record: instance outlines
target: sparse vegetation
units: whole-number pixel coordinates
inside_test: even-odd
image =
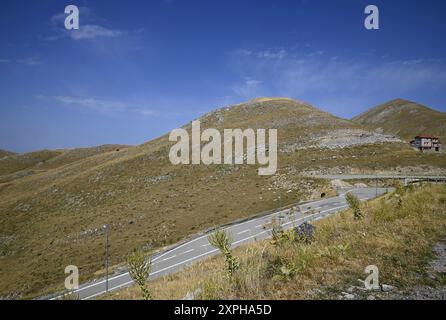
[[[11,239],[0,248],[3,255],[0,261],[0,296],[18,290],[24,299],[63,289],[64,278],[63,267],[70,264],[78,265],[81,276],[80,283],[104,275],[103,258],[104,238],[100,226],[110,223],[110,264],[114,269],[124,265],[126,256],[137,246],[151,251],[183,240],[199,231],[300,201],[320,199],[322,192],[328,197],[337,193],[327,181],[301,175],[307,172],[334,173],[345,172],[368,173],[373,172],[372,164],[377,164],[377,172],[418,170],[424,172],[440,171],[446,168],[446,154],[421,154],[413,150],[405,143],[389,143],[356,145],[346,148],[320,148],[314,146],[321,136],[329,138],[331,131],[360,133],[365,128],[356,123],[338,118],[303,103],[280,98],[253,101],[214,111],[202,117],[202,128],[278,128],[278,173],[272,177],[259,177],[255,166],[240,165],[192,166],[172,166],[168,160],[169,142],[166,135],[136,147],[110,146],[104,149],[76,149],[48,154],[44,152],[24,167],[21,155],[7,156],[17,160],[0,162],[0,205],[0,239]]]
[[[408,141],[412,140],[416,135],[425,134],[438,135],[441,141],[446,140],[446,114],[414,102],[402,99],[395,99],[371,109],[352,119],[356,122],[365,125],[373,129],[378,129],[390,134],[396,135]]]
[[[283,242],[284,236],[284,230],[281,224],[279,223],[273,218],[271,222],[271,243],[274,245],[279,245]]]
[[[60,299],[63,300],[80,300],[79,295],[75,293],[71,292],[71,293],[64,294]]]
[[[418,284],[419,276],[432,255],[431,250],[435,243],[446,236],[446,187],[442,185],[428,185],[405,190],[402,196],[404,200],[402,207],[396,207],[394,202],[395,194],[388,194],[367,203],[363,210],[363,219],[356,220],[349,209],[337,215],[317,222],[317,228],[314,241],[310,243],[289,241],[280,246],[272,246],[268,240],[237,248],[236,253],[240,258],[240,269],[234,276],[233,286],[228,283],[226,273],[222,269],[225,260],[219,256],[197,263],[187,269],[172,276],[155,280],[150,285],[158,291],[162,299],[177,299],[198,288],[204,288],[200,296],[204,299],[302,299],[319,298],[326,299],[337,298],[340,291],[351,285],[358,285],[357,279],[365,279],[364,268],[371,264],[378,266],[380,275],[380,283],[385,283],[396,287],[403,292]],[[115,293],[110,293],[106,298],[115,299],[138,298],[133,287]]]
[[[208,236],[208,240],[211,245],[220,250],[220,252],[224,255],[226,263],[226,269],[230,279],[239,268],[239,263],[238,259],[234,256],[232,252],[231,247],[233,240],[229,233],[224,230],[219,229],[214,232]]]
[[[355,219],[361,219],[363,216],[361,209],[361,202],[358,198],[358,197],[353,194],[349,192],[350,193],[347,193],[345,197],[350,209],[352,209]]]
[[[127,268],[131,277],[135,282],[138,286],[141,291],[144,300],[148,300],[152,299],[152,295],[146,284],[149,277],[150,272],[151,268],[151,262],[149,258],[148,260],[141,249],[137,249],[127,257]]]

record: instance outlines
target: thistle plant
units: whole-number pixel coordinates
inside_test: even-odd
[[[220,229],[215,231],[215,232],[208,236],[208,240],[211,245],[216,248],[220,250],[223,255],[224,255],[227,268],[228,275],[232,278],[233,274],[238,270],[239,266],[239,262],[237,258],[232,255],[231,247],[233,240],[229,233]]]
[[[355,219],[361,219],[363,216],[361,209],[361,203],[358,197],[353,194],[349,192],[349,193],[346,194],[346,200],[350,208],[351,209],[352,209]]]
[[[127,257],[127,266],[130,276],[135,282],[139,287],[141,291],[143,299],[146,300],[151,300],[152,296],[148,288],[146,283],[150,273],[151,269],[151,263],[150,259],[146,259],[145,255],[141,249],[138,249],[133,252]]]

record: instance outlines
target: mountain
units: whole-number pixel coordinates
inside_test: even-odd
[[[271,176],[258,176],[256,165],[172,165],[169,160],[169,151],[174,142],[169,142],[167,134],[138,146],[110,150],[85,157],[76,157],[62,165],[56,162],[64,153],[56,154],[39,166],[43,170],[32,169],[35,173],[1,181],[5,176],[0,176],[0,268],[2,272],[0,279],[0,296],[18,291],[24,298],[63,288],[65,266],[73,264],[79,267],[82,282],[103,274],[104,248],[104,225],[109,224],[110,264],[116,266],[122,264],[127,254],[137,247],[152,251],[179,241],[208,228],[303,200],[320,198],[321,194],[329,195],[336,192],[328,181],[302,176],[311,173],[398,172],[402,170],[444,170],[446,166],[445,155],[421,154],[411,149],[407,144],[394,137],[376,133],[355,122],[339,118],[305,103],[285,98],[261,98],[218,109],[200,117],[202,130],[211,127],[220,130],[234,128],[274,128],[278,130],[278,172]],[[192,124],[188,123],[183,127],[190,132]]]
[[[352,120],[367,127],[389,134],[396,135],[407,141],[412,140],[416,135],[425,134],[439,136],[441,141],[446,144],[446,113],[440,112],[414,102],[402,99],[396,99],[375,107],[353,118]]]
[[[4,157],[0,151],[0,176],[19,172],[21,172],[16,175],[20,176],[32,174],[34,170],[40,171],[65,165],[94,155],[128,147],[124,145],[102,145],[97,147],[51,150],[42,150],[21,154],[7,153]],[[5,176],[2,180],[0,177],[0,182],[5,182]],[[25,173],[20,171],[27,170]]]
[[[0,159],[4,157],[11,156],[9,155],[14,155],[15,153],[8,151],[0,149]]]

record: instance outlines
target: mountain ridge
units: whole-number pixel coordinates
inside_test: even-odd
[[[168,155],[172,143],[166,134],[137,146],[97,153],[62,165],[52,165],[51,159],[40,165],[40,170],[22,170],[18,176],[0,175],[0,237],[1,251],[0,268],[5,275],[0,280],[0,296],[23,286],[23,297],[30,297],[58,289],[63,285],[64,274],[60,266],[74,264],[78,266],[84,281],[100,274],[103,259],[98,259],[97,253],[103,250],[103,225],[108,224],[110,228],[110,265],[119,265],[135,247],[142,247],[149,251],[180,241],[199,231],[289,204],[321,197],[335,192],[329,182],[304,176],[307,172],[337,173],[398,172],[406,167],[445,170],[446,162],[443,155],[421,154],[396,138],[376,133],[353,121],[339,118],[304,103],[287,99],[269,99],[250,101],[229,107],[221,108],[200,117],[202,128],[278,128],[278,170],[274,176],[258,176],[256,165],[171,165]],[[190,122],[183,126],[190,131]],[[20,175],[25,171],[33,171],[26,175]]]
[[[412,140],[415,136],[423,134],[438,135],[442,141],[446,141],[446,113],[433,109],[421,104],[408,100],[397,98],[376,106],[352,118],[352,121],[356,122],[378,132],[383,132],[389,134],[393,134],[398,136],[406,141]]]

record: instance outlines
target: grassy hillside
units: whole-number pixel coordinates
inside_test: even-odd
[[[113,144],[86,148],[79,148],[59,150],[44,150],[21,154],[10,154],[6,157],[0,157],[0,184],[14,179],[55,168],[81,160],[94,155],[112,151],[118,151],[129,146],[121,145],[114,145]]]
[[[56,151],[48,150],[39,151],[22,154],[8,155],[10,156],[0,158],[0,176],[8,174],[15,172],[32,167],[40,163],[43,163],[63,153],[62,151],[54,150]]]
[[[15,153],[8,151],[0,149],[0,158],[6,157],[9,156],[16,154]]]
[[[110,250],[111,264],[119,265],[126,254],[139,245],[150,251],[178,241],[207,228],[302,200],[319,198],[322,192],[330,195],[333,191],[327,182],[314,179],[302,178],[301,173],[309,171],[368,172],[391,170],[397,171],[407,167],[425,172],[429,169],[445,170],[445,155],[420,154],[398,140],[371,132],[359,124],[332,116],[307,104],[283,98],[262,98],[211,112],[201,118],[203,128],[278,128],[279,152],[277,174],[272,176],[258,176],[256,166],[240,165],[190,165],[174,166],[169,162],[168,151],[173,144],[164,136],[141,145],[97,154],[62,165],[56,163],[64,154],[59,153],[41,165],[46,170],[0,183],[0,268],[2,272],[0,280],[0,295],[16,291],[25,298],[63,287],[65,265],[74,264],[80,268],[81,281],[100,275],[103,263],[103,224],[110,224]],[[184,127],[190,129],[190,123]]]
[[[401,99],[396,99],[373,108],[351,119],[358,123],[376,130],[381,130],[385,133],[396,135],[407,141],[412,140],[416,135],[425,134],[440,136],[442,143],[446,143],[446,113],[437,111],[417,103]]]
[[[369,265],[376,265],[379,270],[379,283],[395,286],[402,296],[416,285],[433,284],[445,285],[444,274],[435,274],[427,279],[423,278],[431,258],[433,245],[446,237],[446,187],[442,185],[428,185],[423,187],[416,187],[403,191],[399,195],[389,194],[362,205],[364,217],[361,221],[354,219],[352,210],[346,210],[334,216],[315,222],[316,229],[314,241],[310,243],[292,240],[287,240],[278,246],[267,240],[240,247],[235,250],[235,255],[240,261],[240,268],[234,276],[233,281],[229,281],[225,269],[225,261],[221,255],[196,263],[183,271],[149,282],[149,287],[155,299],[181,299],[189,292],[201,290],[200,299],[336,299],[349,288],[362,286],[357,279],[365,279],[364,268]],[[138,287],[131,287],[102,297],[106,299],[142,299]],[[365,291],[358,289],[356,298],[366,299],[370,294],[385,299],[389,296],[385,293]]]

